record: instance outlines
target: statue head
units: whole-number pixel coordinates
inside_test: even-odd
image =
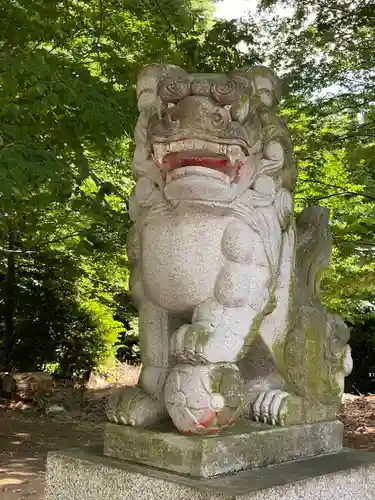
[[[291,155],[292,147],[287,130],[275,112],[280,96],[280,82],[274,73],[268,69],[260,66],[229,74],[190,74],[177,66],[154,64],[143,69],[138,76],[137,93],[140,116],[136,132],[136,151],[134,169],[136,175],[145,175],[155,179],[156,174],[145,170],[158,169],[158,183],[166,199],[177,202],[182,200],[230,203],[252,186],[257,179],[265,172],[273,178],[277,186],[293,189],[295,178],[295,170]]]

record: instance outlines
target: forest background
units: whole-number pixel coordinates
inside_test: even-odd
[[[375,11],[372,0],[254,0],[251,12],[236,20],[221,20],[213,17],[218,2],[203,0],[5,0],[0,10],[0,370],[46,370],[58,376],[83,377],[114,358],[138,363],[137,316],[128,295],[128,266],[125,244],[129,221],[126,204],[132,187],[131,162],[134,145],[132,137],[137,117],[135,82],[138,69],[151,62],[170,62],[192,71],[223,72],[255,64],[267,64],[283,78],[284,94],[280,109],[292,133],[300,173],[296,197],[296,215],[306,206],[320,204],[330,209],[334,247],[331,269],[326,274],[322,285],[324,305],[344,316],[351,327],[355,368],[348,382],[348,390],[373,391],[372,375],[375,371],[375,260]]]

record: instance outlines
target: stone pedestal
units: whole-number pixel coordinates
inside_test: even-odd
[[[150,428],[137,428],[108,423],[106,426],[104,444],[104,454],[111,457],[200,478],[206,478],[255,468],[339,451],[342,447],[343,424],[339,422],[323,422],[285,427],[277,427],[244,420],[237,422],[234,427],[214,437],[185,436],[178,433],[170,422]]]
[[[333,454],[240,472],[236,474],[206,479],[197,479],[144,466],[139,466],[103,456],[102,450],[94,450],[87,452],[76,451],[61,453],[50,453],[48,457],[45,500],[209,500],[375,500],[375,454],[344,450]]]

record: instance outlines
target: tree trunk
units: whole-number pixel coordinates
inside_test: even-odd
[[[15,244],[17,235],[16,231],[12,231],[9,233],[8,244],[8,249],[10,252],[7,257],[7,262],[6,277],[4,291],[5,291],[4,302],[5,329],[4,333],[3,356],[5,368],[8,371],[11,367],[11,358],[14,342],[14,324],[15,302],[15,253],[11,253],[15,248]]]

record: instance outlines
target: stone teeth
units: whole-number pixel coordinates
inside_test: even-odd
[[[229,158],[232,165],[233,165],[237,162],[244,160],[245,156],[241,147],[237,145],[231,145],[229,146],[228,147],[227,154]]]
[[[232,155],[230,156],[236,157],[237,155],[237,146],[231,145],[229,146],[228,147],[228,154]]]
[[[237,146],[237,157],[244,160],[245,156],[243,149],[239,146]]]
[[[163,161],[163,157],[169,152],[192,151],[199,151],[204,150],[216,154],[226,155],[230,160],[232,164],[245,159],[245,155],[241,147],[237,145],[222,144],[206,141],[199,139],[184,139],[186,140],[174,141],[170,143],[154,143],[154,155],[156,160],[161,163]]]
[[[155,143],[154,146],[153,145],[155,155],[159,155],[162,151],[163,150],[163,146],[164,145]]]
[[[154,143],[153,147],[155,160],[160,163],[162,162],[164,154],[165,148],[166,147],[162,144],[158,144]]]

